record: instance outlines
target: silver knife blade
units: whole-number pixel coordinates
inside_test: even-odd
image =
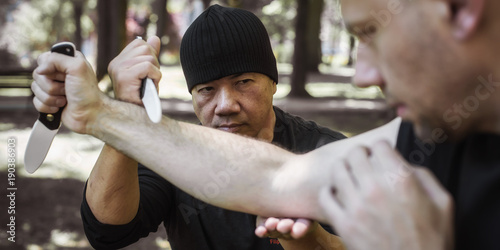
[[[60,128],[52,130],[48,128],[41,122],[37,120],[34,125],[28,141],[24,160],[25,166],[26,171],[31,174],[35,172],[39,168],[43,162],[52,143],[53,139]]]
[[[157,123],[161,121],[162,113],[161,104],[158,93],[155,86],[153,81],[149,78],[142,79],[141,94],[141,98],[143,102],[144,106],[149,117],[152,122]]]
[[[161,121],[162,113],[161,104],[159,96],[153,81],[149,78],[142,79],[140,92],[140,96],[149,118],[152,122],[157,123]],[[143,40],[142,36],[136,36],[136,39],[140,39]]]
[[[24,160],[26,171],[31,174],[35,172],[42,164],[49,150],[53,140],[61,125],[61,117],[64,106],[59,111],[53,114],[49,114],[40,112],[38,120],[35,122],[26,148]],[[70,56],[74,56],[75,50],[75,46],[69,42],[63,42],[54,45],[51,49],[52,52],[64,54]]]

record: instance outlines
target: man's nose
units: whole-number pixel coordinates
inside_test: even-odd
[[[353,82],[357,87],[361,87],[378,86],[383,88],[384,81],[376,64],[374,59],[370,55],[368,48],[363,48],[361,45],[358,49],[357,60],[355,66],[355,74],[353,78]]]
[[[217,106],[215,110],[215,114],[219,116],[226,116],[234,114],[240,112],[240,105],[238,100],[239,96],[238,93],[236,93],[232,90],[228,88],[221,88],[217,96]]]

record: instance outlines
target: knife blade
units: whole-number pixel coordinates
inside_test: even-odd
[[[161,121],[162,114],[161,103],[155,86],[153,81],[149,78],[142,79],[141,90],[140,95],[147,113],[149,117],[152,122],[157,123]]]
[[[24,162],[26,171],[31,174],[35,172],[42,164],[49,150],[53,140],[61,125],[61,117],[64,107],[63,107],[53,114],[39,112],[39,117],[34,124],[28,142],[25,153]],[[75,50],[75,46],[69,42],[60,42],[51,47],[51,52],[55,53],[59,53],[70,56],[74,56]]]
[[[141,83],[140,96],[145,108],[149,118],[152,122],[157,123],[161,121],[162,113],[161,104],[158,93],[155,86],[153,81],[149,78],[144,78]],[[141,39],[142,41],[142,36],[137,36],[136,39]]]

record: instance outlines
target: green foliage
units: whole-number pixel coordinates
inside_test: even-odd
[[[67,0],[33,0],[29,1],[23,1],[12,11],[8,14],[13,18],[4,24],[1,30],[0,48],[6,50],[10,53],[18,57],[21,63],[24,68],[31,68],[40,53],[49,49],[51,45],[59,41],[69,41],[74,39],[75,23],[73,12],[73,1]],[[94,30],[94,25],[88,15],[84,14],[82,18],[82,35],[88,36],[90,31]],[[88,4],[95,4],[95,0],[89,0]]]
[[[269,34],[278,62],[286,63],[290,63],[293,53],[293,39],[295,38],[294,21],[296,14],[296,0],[274,0],[262,8],[262,13],[257,13],[264,24]]]

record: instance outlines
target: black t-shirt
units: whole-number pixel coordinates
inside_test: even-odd
[[[397,148],[406,159],[411,163],[428,167],[447,190],[451,193],[455,203],[455,249],[467,249],[496,250],[500,249],[500,135],[480,133],[471,135],[459,142],[454,143],[450,142],[436,143],[431,140],[419,140],[414,134],[412,125],[408,123],[402,123],[398,137]]]
[[[231,250],[242,249],[282,249],[277,240],[273,239],[261,239],[254,235],[256,216],[227,210],[209,205],[197,199],[177,188],[155,173],[143,166],[139,165],[140,192],[141,196],[139,211],[135,218],[129,224],[117,226],[102,224],[96,220],[91,211],[84,196],[81,209],[82,219],[88,240],[94,248],[105,249],[120,248],[131,244],[157,230],[159,224],[164,223],[172,250],[199,250],[212,249],[216,250],[225,249]],[[289,114],[275,107],[276,120],[273,143],[293,152],[304,153],[334,141],[345,138],[342,134],[317,125],[313,122]],[[214,183],[217,184],[217,176],[213,176]]]

